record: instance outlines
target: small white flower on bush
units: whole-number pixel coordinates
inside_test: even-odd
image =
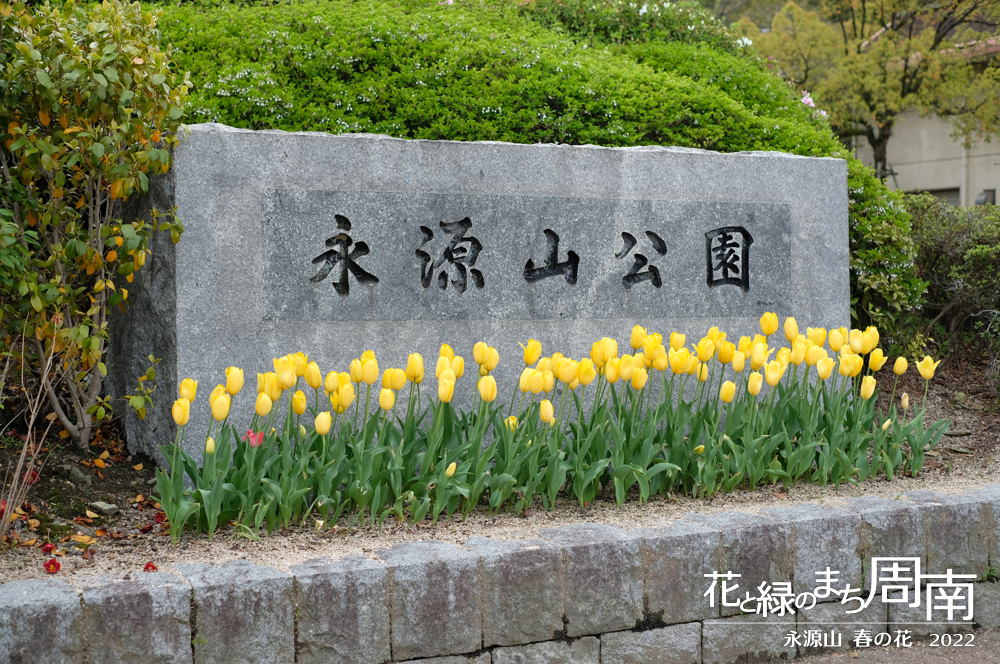
[[[640,8],[639,13],[640,15],[644,15],[648,10],[648,8],[646,4],[645,4]]]
[[[745,36],[736,41],[737,46],[741,48],[746,48],[752,45],[752,40]]]

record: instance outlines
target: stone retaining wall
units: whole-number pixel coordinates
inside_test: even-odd
[[[907,629],[917,638],[1000,626],[1000,584],[983,581],[990,568],[1000,567],[1000,486],[989,486],[967,495],[947,496],[928,491],[907,492],[897,500],[858,497],[845,511],[812,504],[763,509],[763,514],[731,512],[707,516],[694,513],[659,527],[632,530],[587,523],[542,532],[542,538],[508,541],[472,537],[462,548],[434,541],[398,545],[377,554],[377,561],[355,554],[336,561],[314,560],[285,572],[240,560],[217,566],[178,566],[175,574],[138,572],[122,578],[95,578],[78,591],[57,578],[0,584],[0,664],[15,663],[296,663],[379,664],[385,662],[444,664],[727,664],[758,655],[792,658],[818,649],[784,645],[789,630],[830,629],[824,622],[836,621],[844,637],[843,649],[853,649],[852,631],[863,627],[876,633]],[[740,573],[741,593],[762,583],[791,582],[795,594],[815,588],[815,573],[828,567],[840,572],[837,586],[868,587],[872,557],[919,556],[924,573],[976,573],[974,622],[927,625],[925,609],[874,601],[864,612],[848,616],[838,601],[784,616],[736,615],[733,609],[708,606],[705,574],[716,570]]]

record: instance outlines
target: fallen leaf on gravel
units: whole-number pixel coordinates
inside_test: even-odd
[[[91,560],[94,556],[94,550],[92,549],[88,549],[82,553],[82,558],[85,560]]]
[[[99,458],[94,460],[93,464],[99,468],[104,468],[106,465],[104,461]]]
[[[780,492],[776,492],[772,495],[777,498],[779,499],[783,499],[787,498],[787,493]]]
[[[137,471],[141,471],[143,468],[143,463],[139,463],[139,464],[133,466],[133,469]]]
[[[33,539],[26,541],[21,544],[21,546],[30,546],[34,545],[37,541],[37,538],[33,538]]]
[[[87,460],[84,460],[80,461],[80,463],[81,465],[89,467],[93,465],[90,461]]]
[[[92,518],[100,518],[100,515],[89,510],[85,510],[87,517]]]
[[[56,419],[57,415],[55,412],[49,412],[44,418],[48,421],[53,421]]]
[[[149,533],[152,529],[153,525],[152,523],[148,523],[138,529],[143,533]]]
[[[85,535],[75,535],[70,538],[76,542],[85,544],[93,541],[92,537]]]
[[[33,530],[39,527],[40,525],[40,521],[36,519],[30,519],[28,520],[29,528]]]
[[[137,495],[133,502],[142,502],[145,500],[145,496],[141,494],[140,494],[138,495]]]
[[[70,436],[69,432],[65,430],[61,430],[58,435],[60,438],[65,439],[70,437]]]
[[[98,476],[101,480],[105,480],[106,479],[104,475],[99,471],[97,472]]]
[[[99,537],[103,537],[108,535],[107,531],[102,529],[97,529],[95,534]]]
[[[64,556],[66,555],[66,551],[62,549],[57,549],[52,552],[54,556]]]
[[[110,455],[109,451],[105,450],[100,456],[99,459],[104,460],[108,459]]]

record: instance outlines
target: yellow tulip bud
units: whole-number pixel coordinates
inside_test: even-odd
[[[854,364],[852,359],[853,355],[841,355],[838,367],[838,371],[842,377],[849,377],[853,370]]]
[[[538,362],[535,368],[539,371],[543,372],[552,370],[552,362],[550,358],[541,358]]]
[[[731,403],[735,396],[735,389],[736,391],[735,383],[731,381],[725,381],[720,388],[720,398],[724,403]]]
[[[567,359],[560,364],[558,371],[558,378],[563,382],[567,384],[571,383],[577,379],[579,366],[575,361]]]
[[[182,380],[179,389],[179,396],[185,399],[189,402],[193,402],[195,399],[198,381],[188,378]]]
[[[787,348],[780,348],[776,356],[776,360],[781,363],[783,368],[787,367],[790,362],[791,356],[791,349]]]
[[[205,452],[205,456],[209,455],[214,454],[215,448],[215,442],[213,438],[209,437],[206,439]]]
[[[457,467],[457,462],[453,462],[446,468],[445,475],[447,478],[451,478],[455,474]]]
[[[271,400],[273,402],[277,402],[280,398],[282,390],[278,377],[274,372],[268,372],[265,376],[265,391]]]
[[[897,376],[902,375],[907,371],[908,367],[908,363],[905,357],[898,357],[894,364],[893,371]]]
[[[705,449],[705,445],[699,445],[692,450],[696,454],[701,454],[703,453]]]
[[[786,340],[791,344],[799,334],[797,322],[794,317],[786,317],[784,325],[784,332]]]
[[[330,411],[325,411],[318,414],[317,415],[314,420],[314,428],[319,435],[325,435],[329,433],[332,423],[332,417]]]
[[[648,375],[645,368],[638,368],[634,370],[631,379],[631,383],[634,390],[642,390],[646,384],[648,379]]]
[[[444,370],[438,378],[439,382],[442,381],[449,381],[453,383],[457,382],[457,378],[452,370],[449,368]]]
[[[869,356],[869,366],[872,371],[879,371],[888,359],[880,348],[874,348]]]
[[[381,385],[382,389],[391,389],[391,384],[392,376],[394,369],[390,367],[390,368],[385,369],[382,375]]]
[[[909,398],[908,393],[903,393],[901,397],[901,405],[903,410],[906,411],[909,406]]]
[[[626,354],[621,357],[620,363],[618,369],[618,373],[623,381],[629,381],[634,371],[635,367],[634,361],[631,355]]]
[[[620,372],[621,358],[612,358],[605,364],[605,377],[608,382],[613,384],[619,380],[620,376]]]
[[[551,425],[554,423],[554,410],[551,401],[546,399],[541,402],[540,407],[540,417],[542,421]]]
[[[334,412],[338,414],[342,414],[346,409],[340,402],[340,396],[339,391],[330,395],[330,400],[331,408]]]
[[[303,391],[299,390],[292,395],[292,410],[297,415],[301,415],[305,412],[307,403],[306,401],[306,397]]]
[[[543,391],[547,393],[552,391],[555,386],[555,378],[554,374],[550,371],[543,371]]]
[[[648,334],[646,329],[636,324],[632,329],[630,341],[630,345],[632,349],[638,349],[642,347],[643,342]]]
[[[422,356],[416,353],[409,354],[405,373],[405,377],[411,382],[417,384],[421,384],[424,376],[424,366]]]
[[[535,364],[541,355],[542,349],[541,343],[531,338],[526,345],[521,345],[524,351],[523,358],[525,364],[528,365]]]
[[[512,415],[504,420],[505,426],[508,430],[513,432],[517,429],[518,423],[517,416]]]
[[[636,369],[648,367],[650,363],[642,352],[639,352],[632,356],[634,369]]]
[[[595,367],[602,368],[605,362],[603,354],[602,341],[601,340],[593,342],[590,352],[590,358]]]
[[[758,343],[753,346],[751,352],[751,368],[755,371],[760,370],[767,361],[768,356],[773,352],[773,349],[768,349],[765,343]]]
[[[699,361],[706,362],[714,356],[715,352],[715,347],[711,339],[705,337],[699,341],[696,347],[696,351]]]
[[[863,354],[868,354],[878,345],[880,338],[877,328],[873,326],[869,326],[863,333]]]
[[[826,380],[830,378],[835,362],[833,358],[828,357],[824,357],[817,361],[816,366],[820,379]]]
[[[602,339],[602,353],[605,365],[610,359],[617,357],[618,349],[617,340],[606,337]]]
[[[352,382],[358,384],[363,381],[362,364],[360,359],[353,359],[349,365],[349,371]]]
[[[216,421],[221,422],[225,420],[228,416],[231,404],[231,397],[227,394],[224,393],[217,398],[211,405],[211,409],[213,417]]]
[[[307,384],[312,388],[318,390],[323,383],[321,372],[316,362],[309,362],[304,371],[304,377]]]
[[[368,386],[373,384],[379,379],[379,370],[377,362],[375,359],[362,363],[362,379]]]
[[[443,403],[447,403],[451,401],[454,393],[454,382],[447,380],[439,380],[438,392],[439,400]]]
[[[860,389],[860,396],[866,400],[870,399],[874,393],[876,385],[876,379],[871,376],[865,376],[862,381]]]
[[[748,357],[751,355],[752,351],[753,342],[749,336],[742,336],[737,346],[737,350],[743,354]]]
[[[770,312],[766,312],[760,319],[760,326],[762,331],[765,336],[769,336],[777,331],[778,327],[778,319],[776,313]]]
[[[295,385],[296,381],[295,373],[291,363],[288,359],[283,357],[274,359],[273,362],[276,376],[282,390],[287,389]]]
[[[332,371],[327,374],[324,383],[324,389],[329,394],[335,393],[340,387],[339,375],[337,371]]]
[[[355,399],[356,395],[353,383],[349,383],[345,385],[342,384],[338,392],[338,399],[342,408],[346,410]]]
[[[398,391],[404,388],[407,380],[406,372],[397,368],[392,370],[391,383],[390,387],[395,391]]]
[[[732,342],[724,341],[718,351],[718,359],[720,363],[727,364],[731,362],[736,352],[736,346]]]
[[[697,377],[700,382],[704,382],[708,380],[709,374],[709,369],[707,363],[699,363],[697,367]]]
[[[486,353],[486,360],[484,365],[487,371],[493,371],[499,363],[499,355],[497,349],[493,347],[488,347]]]
[[[584,359],[579,364],[577,373],[579,382],[584,386],[588,385],[596,378],[597,372],[593,362],[589,359]]]
[[[851,360],[852,364],[851,371],[851,377],[855,377],[859,375],[862,370],[864,366],[864,360],[862,356],[858,355],[853,355]]]
[[[395,403],[395,393],[389,388],[383,388],[379,395],[379,404],[383,411],[387,411],[392,409]]]
[[[226,369],[226,391],[233,396],[240,392],[244,384],[244,373],[242,369],[233,366]]]
[[[773,387],[777,385],[784,373],[787,365],[783,365],[778,359],[767,364],[765,368],[765,377],[769,386]]]
[[[670,336],[670,348],[675,351],[679,351],[686,346],[686,335],[677,333],[678,332],[672,332]]]
[[[829,340],[828,338],[830,349],[838,353],[845,343],[844,337],[840,329],[836,329],[829,332]]]
[[[529,385],[531,379],[535,372],[533,368],[529,367],[525,367],[519,378],[518,385],[518,389],[524,393],[526,393],[530,390]]]
[[[545,383],[544,373],[533,369],[533,372],[528,382],[528,387],[531,392],[536,395],[543,391]]]
[[[930,356],[925,356],[922,360],[916,363],[918,371],[923,378],[928,381],[933,378],[936,368],[941,362],[941,360],[934,362]]]
[[[305,426],[300,424],[299,427],[299,433],[301,438],[305,438],[306,437],[308,433],[305,427]]]
[[[487,375],[479,380],[478,387],[480,396],[485,402],[489,403],[495,400],[497,396],[497,385],[493,376]]]
[[[826,351],[823,347],[814,345],[809,345],[806,350],[805,358],[805,362],[809,367],[816,366],[818,362],[828,356]]]
[[[451,370],[451,360],[444,356],[439,356],[436,366],[435,371],[436,378],[440,378],[441,374],[446,370]]]
[[[455,356],[450,363],[450,370],[454,373],[456,378],[461,378],[464,374],[465,363],[464,362],[464,358],[460,356]]]
[[[448,359],[449,363],[455,356],[453,349],[447,344],[442,344],[439,353],[439,357],[445,357]]]
[[[688,360],[687,373],[689,375],[696,375],[700,369],[701,363],[695,355],[691,355]]]
[[[660,343],[656,335],[647,335],[647,337],[643,340],[642,351],[645,357],[651,358],[656,348]]]
[[[763,377],[761,373],[755,371],[750,373],[748,381],[748,391],[752,396],[757,396],[761,390],[763,382]]]
[[[807,329],[807,338],[817,346],[822,347],[826,340],[826,328],[811,328],[811,327]]]
[[[892,423],[890,419],[886,419],[881,428],[883,432],[887,430],[891,425]]]
[[[266,417],[270,412],[272,408],[272,401],[266,393],[259,394],[255,405],[256,413],[261,417]]]
[[[854,329],[850,331],[848,339],[852,352],[859,354],[862,352],[864,345],[863,331]]]
[[[669,365],[669,360],[668,353],[662,344],[655,349],[652,361],[652,367],[659,371],[665,371]]]
[[[721,350],[723,344],[726,340],[726,333],[722,332],[716,327],[712,326],[706,334],[706,338],[710,339],[713,343],[714,349],[717,352]]]
[[[189,420],[190,410],[190,401],[182,396],[174,402],[172,409],[172,415],[175,422],[178,426],[183,426],[187,424]]]
[[[796,366],[800,366],[805,360],[807,349],[807,344],[802,341],[797,341],[792,346],[790,358],[790,363]]]
[[[300,351],[291,355],[289,359],[296,377],[303,377],[305,371],[308,365],[308,360],[306,355]]]
[[[478,365],[482,365],[485,363],[486,355],[486,351],[488,347],[486,343],[481,341],[474,344],[473,353],[474,360]]]
[[[733,355],[731,365],[735,373],[740,373],[744,370],[745,366],[745,354],[737,350]]]
[[[222,395],[226,393],[224,386],[220,385],[217,385],[210,394],[208,400],[211,408],[217,398]]]

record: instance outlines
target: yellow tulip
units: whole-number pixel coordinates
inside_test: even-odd
[[[222,395],[226,393],[224,386],[223,387],[221,384],[216,386],[210,394],[208,400],[211,408],[217,398]]]
[[[860,389],[860,396],[866,400],[870,399],[874,393],[876,385],[876,379],[871,376],[865,376],[862,381]]]
[[[852,329],[849,334],[849,343],[852,351],[856,354],[862,353],[864,346],[864,336],[862,330]]]
[[[827,357],[827,351],[821,346],[813,345],[809,345],[806,350],[805,357],[805,362],[809,367],[816,366],[819,361]]]
[[[391,371],[389,387],[394,391],[398,391],[404,388],[407,381],[406,372],[401,369],[393,368]]]
[[[344,384],[342,383],[338,393],[338,399],[342,408],[346,410],[355,399],[356,395],[353,383]]]
[[[760,370],[767,361],[768,357],[773,351],[773,349],[768,349],[765,343],[756,343],[751,350],[751,368],[755,371]]]
[[[649,362],[647,362],[647,358],[645,356],[642,352],[638,352],[632,356],[633,365],[635,369],[644,368],[649,366]]]
[[[486,343],[481,341],[474,344],[473,353],[474,360],[478,365],[482,365],[485,363],[486,351],[488,347]]]
[[[647,382],[648,378],[648,374],[645,368],[638,368],[634,370],[631,379],[632,389],[639,390],[643,389]]]
[[[362,353],[360,360],[361,364],[364,365],[368,361],[375,360],[376,358],[375,353],[371,350],[367,350]]]
[[[443,403],[447,403],[451,401],[454,393],[454,382],[447,380],[439,380],[438,392],[439,400]]]
[[[529,386],[530,380],[536,371],[531,366],[526,366],[519,377],[518,385],[518,389],[524,393],[526,393],[530,390]]]
[[[330,395],[330,401],[332,410],[338,414],[344,413],[346,409],[340,402],[340,396],[339,392]]]
[[[545,382],[544,373],[533,369],[533,372],[528,382],[528,388],[533,394],[537,395],[543,391]]]
[[[330,411],[324,411],[317,415],[314,420],[314,427],[317,434],[324,435],[328,434],[331,428],[332,422],[332,417]]]
[[[444,370],[438,378],[439,381],[449,381],[453,383],[457,382],[457,378],[452,370],[449,368]]]
[[[643,342],[648,335],[647,330],[643,327],[637,325],[632,328],[630,343],[631,349],[638,349],[642,347]]]
[[[799,333],[797,323],[794,317],[786,317],[783,328],[786,340],[791,343],[795,340]]]
[[[578,366],[578,379],[584,386],[588,385],[596,378],[597,372],[593,362],[589,359],[583,359]]]
[[[273,402],[277,402],[280,398],[282,392],[282,388],[280,384],[277,375],[273,372],[268,372],[265,377],[265,391],[271,400]]]
[[[654,352],[652,363],[653,368],[659,371],[666,371],[669,365],[669,360],[668,353],[664,346],[661,343]]]
[[[487,371],[493,371],[499,363],[499,357],[498,350],[493,347],[488,347],[486,353],[486,360],[484,365]]]
[[[187,424],[189,420],[190,410],[190,402],[187,398],[181,397],[174,402],[172,409],[172,415],[175,422],[178,426],[183,426]]]
[[[620,363],[618,369],[618,373],[623,381],[629,381],[634,371],[635,367],[634,361],[632,356],[626,354],[621,357]]]
[[[416,353],[409,354],[405,373],[405,377],[410,381],[416,384],[421,384],[424,376],[424,366],[422,356]]]
[[[725,381],[720,388],[720,398],[724,403],[731,403],[735,396],[735,383],[731,381]]]
[[[791,357],[791,350],[788,348],[780,348],[776,356],[776,360],[781,363],[782,367],[787,367],[790,361]]]
[[[613,383],[617,382],[620,377],[620,371],[621,359],[617,358],[612,358],[605,364],[605,377],[608,382],[613,384]]]
[[[841,355],[838,367],[838,371],[842,377],[849,377],[853,371],[854,365],[852,358],[856,356],[852,355]]]
[[[521,345],[524,351],[523,358],[525,364],[530,365],[535,363],[541,355],[542,349],[541,343],[533,339],[529,339],[527,345]]]
[[[384,370],[382,376],[381,385],[382,389],[391,389],[391,385],[392,377],[394,369],[390,367]]]
[[[480,397],[487,403],[493,402],[497,396],[497,385],[493,376],[487,375],[479,380],[478,387]]]
[[[363,381],[362,364],[360,359],[353,359],[349,365],[349,371],[352,382],[358,384]]]
[[[552,391],[555,386],[555,375],[549,370],[542,372],[543,378],[543,391],[547,393]]]
[[[453,349],[447,344],[442,344],[442,345],[439,351],[439,356],[448,358],[449,363],[455,356]]]
[[[647,337],[643,340],[642,351],[645,357],[651,358],[655,350],[659,343],[655,335],[647,335]]]
[[[743,354],[748,357],[751,355],[754,343],[749,336],[741,336],[741,337],[737,346],[737,350]]]
[[[699,445],[692,450],[696,454],[701,454],[703,453],[705,449],[705,445]]]
[[[309,362],[305,369],[304,374],[305,381],[308,385],[315,390],[318,390],[323,383],[321,372],[316,362]]]
[[[864,360],[862,356],[858,355],[853,355],[852,358],[851,377],[855,377],[860,374],[864,366]]]
[[[674,349],[672,345],[671,348],[668,352],[668,359],[671,370],[674,374],[681,374],[686,372],[690,353],[686,348]]]
[[[435,371],[435,375],[438,379],[444,371],[451,369],[451,359],[445,356],[439,356],[436,366]]]
[[[695,355],[691,355],[688,362],[687,373],[689,375],[696,375],[701,367],[701,363]]]
[[[228,416],[231,404],[231,398],[226,394],[221,394],[211,405],[212,415],[216,421],[221,422],[225,420]]]
[[[205,454],[208,455],[214,454],[215,448],[215,442],[213,438],[209,437],[206,439]]]
[[[710,338],[706,337],[699,341],[696,347],[696,351],[699,361],[706,362],[714,356],[715,352],[715,346]]]
[[[740,373],[744,370],[745,366],[745,357],[744,352],[736,351],[733,356],[731,363],[733,369],[735,373]]]
[[[457,467],[457,462],[452,462],[446,469],[445,474],[446,478],[451,478],[455,474]]]
[[[829,332],[829,346],[835,353],[840,351],[843,346],[845,341],[840,329],[836,329]]]
[[[546,399],[541,402],[540,407],[540,417],[542,421],[551,425],[554,423],[554,410],[551,401]]]
[[[871,353],[869,357],[869,366],[872,371],[879,371],[888,359],[880,348],[875,348]]]
[[[763,377],[761,373],[755,371],[750,373],[748,381],[748,391],[752,396],[757,396],[761,390],[763,382]]]
[[[891,426],[892,422],[890,419],[886,419],[881,428],[883,432],[885,431]]]
[[[941,362],[941,360],[934,362],[930,356],[925,356],[922,360],[916,363],[918,371],[923,378],[928,381],[933,378],[936,368]]]
[[[736,346],[732,342],[724,341],[721,347],[718,351],[718,359],[720,363],[727,364],[731,362],[736,352]]]
[[[867,354],[878,345],[880,338],[877,328],[873,326],[869,326],[863,333],[863,353]]]
[[[769,386],[773,387],[778,384],[785,371],[786,365],[784,365],[778,360],[774,360],[766,365],[765,370],[765,377]]]
[[[379,377],[379,368],[376,360],[372,359],[367,361],[362,364],[362,379],[369,386],[375,383]]]
[[[271,411],[273,403],[269,396],[265,393],[259,394],[255,405],[256,413],[261,417],[266,417]]]
[[[296,377],[303,377],[303,376],[308,365],[308,360],[306,355],[301,352],[297,352],[289,357],[289,359]]]
[[[790,363],[796,366],[800,366],[805,360],[807,349],[807,343],[800,341],[794,343],[791,350]]]
[[[297,415],[301,415],[305,412],[307,403],[306,401],[306,397],[303,391],[299,390],[292,395],[292,410]]]
[[[830,378],[835,363],[834,359],[828,357],[824,357],[817,361],[816,366],[819,376],[822,380],[826,380]]]
[[[704,382],[708,379],[709,375],[709,366],[705,363],[700,363],[698,367],[697,377],[700,382]]]
[[[517,429],[518,423],[517,417],[514,414],[504,420],[505,426],[508,430],[513,432]]]
[[[827,333],[825,328],[807,328],[807,338],[817,346],[823,346],[825,342]]]
[[[188,378],[182,380],[179,389],[179,396],[185,399],[189,402],[193,402],[195,399],[198,381]]]
[[[340,384],[338,372],[332,371],[327,374],[324,383],[324,389],[329,394],[335,393],[339,388]]]
[[[898,357],[894,364],[893,371],[897,376],[902,375],[907,371],[908,367],[908,363],[905,357]]]
[[[903,410],[906,411],[909,405],[909,398],[908,393],[903,393],[901,397],[901,405]]]
[[[226,369],[226,391],[232,396],[233,396],[240,392],[244,384],[244,374],[243,370],[234,366],[232,366]]]
[[[590,352],[590,358],[592,362],[598,369],[604,366],[604,360],[602,344],[602,340],[598,340],[592,344]]]
[[[719,331],[718,327],[712,326],[706,334],[706,337],[712,341],[715,350],[717,353],[721,349],[722,345],[726,340],[726,333]]]
[[[778,328],[778,319],[776,313],[770,312],[766,312],[760,319],[760,326],[762,331],[765,336],[769,336],[775,333]]]
[[[282,390],[292,387],[296,382],[296,378],[294,370],[289,360],[283,357],[274,359],[273,362],[276,376]]]
[[[670,336],[670,346],[673,351],[678,351],[686,346],[686,335],[677,333],[678,332],[672,332]]]
[[[465,367],[464,358],[460,356],[456,356],[451,360],[450,367],[451,371],[453,372],[456,378],[460,378],[464,375],[464,371]]]
[[[379,404],[383,411],[387,411],[391,410],[395,403],[395,393],[389,388],[384,388],[380,391],[379,398]]]

